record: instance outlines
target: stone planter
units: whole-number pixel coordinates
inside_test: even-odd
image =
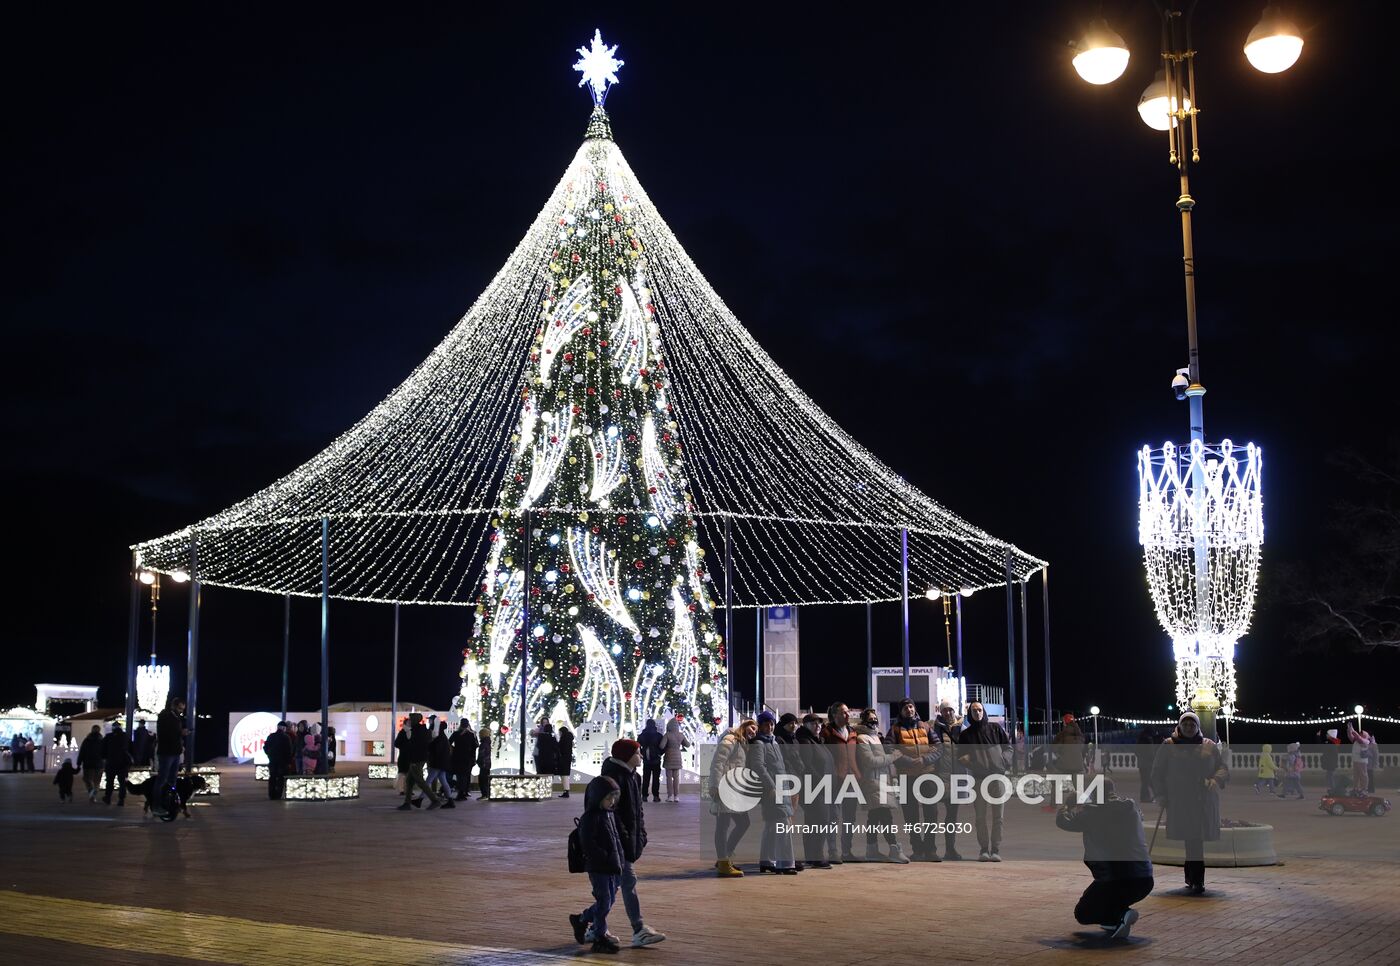
[[[1222,827],[1220,840],[1204,842],[1204,860],[1207,867],[1241,867],[1274,865],[1278,863],[1272,839],[1273,827],[1268,825]],[[1154,864],[1180,866],[1185,862],[1184,842],[1167,839],[1164,832],[1159,832],[1150,856]]]

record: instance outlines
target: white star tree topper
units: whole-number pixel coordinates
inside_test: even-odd
[[[587,83],[590,87],[595,105],[602,106],[610,85],[620,83],[615,71],[624,65],[623,61],[618,60],[614,57],[618,45],[608,47],[603,44],[600,30],[596,29],[589,47],[576,49],[581,58],[573,65],[574,69],[581,72],[580,87]]]

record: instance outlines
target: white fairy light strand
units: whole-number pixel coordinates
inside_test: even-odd
[[[718,552],[724,520],[730,520],[736,606],[897,600],[900,596],[899,530],[909,530],[910,581],[916,585],[983,588],[1001,585],[1008,551],[1016,579],[1025,579],[1044,563],[956,517],[881,463],[823,413],[761,349],[705,281],[658,214],[611,139],[588,140],[518,247],[467,314],[420,366],[388,398],[313,459],[259,493],[200,523],[135,547],[141,566],[165,572],[188,568],[191,538],[199,537],[199,578],[209,585],[309,596],[320,595],[320,519],[330,519],[331,597],[387,602],[469,604],[475,575],[481,573],[492,516],[515,507],[502,506],[501,488],[512,459],[546,431],[542,410],[564,419],[548,397],[525,394],[536,371],[529,356],[545,303],[558,284],[547,270],[564,234],[584,226],[559,224],[573,185],[589,183],[598,171],[627,207],[626,231],[617,233],[628,262],[645,266],[647,281],[616,273],[627,322],[617,332],[642,329],[662,347],[663,368],[648,373],[658,392],[654,426],[683,444],[684,464],[672,482],[692,496],[704,543]],[[532,510],[571,513],[592,508],[615,490],[549,494],[548,484]],[[537,446],[542,482],[570,455],[582,427],[569,424],[554,452]],[[578,360],[567,375],[558,372],[561,350],[547,368],[554,383],[591,373],[607,360]],[[620,353],[625,375],[640,381],[649,356]],[[615,453],[605,452],[601,480],[610,485]],[[558,307],[566,316],[579,301],[565,295]],[[632,315],[630,295],[646,322]]]
[[[1262,456],[1252,443],[1239,450],[1228,438],[1216,447],[1194,439],[1188,448],[1180,449],[1168,442],[1158,451],[1145,446],[1139,454],[1140,505],[1139,533],[1150,592],[1159,622],[1171,636],[1178,670],[1177,700],[1185,705],[1200,688],[1213,692],[1224,705],[1235,705],[1237,697],[1233,660],[1236,641],[1248,630],[1253,614],[1263,536],[1263,523],[1260,481]]]
[[[1303,719],[1284,719],[1262,718],[1217,713],[1218,718],[1236,723],[1256,725],[1305,726],[1331,724],[1338,724],[1357,720],[1355,714],[1321,718]],[[1099,714],[1102,719],[1130,725],[1176,725],[1180,719],[1153,719],[1133,717],[1122,717],[1104,714]],[[1362,723],[1376,721],[1391,724],[1400,724],[1400,718],[1362,713]]]

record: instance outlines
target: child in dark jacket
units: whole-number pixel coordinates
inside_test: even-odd
[[[65,759],[53,782],[58,788],[61,802],[71,802],[73,798],[73,786],[75,777],[77,773],[70,759]]]
[[[585,791],[585,809],[579,824],[579,836],[585,859],[585,867],[595,902],[581,914],[573,914],[569,917],[577,942],[584,943],[586,931],[591,930],[595,936],[592,952],[617,953],[620,947],[615,937],[608,933],[606,918],[615,901],[620,886],[623,863],[623,850],[614,812],[621,795],[619,785],[611,778],[600,776],[590,782]]]

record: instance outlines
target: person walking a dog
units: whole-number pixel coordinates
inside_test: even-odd
[[[170,695],[166,708],[160,712],[157,721],[156,751],[158,764],[158,785],[161,790],[172,787],[177,777],[184,748],[184,742],[189,733],[185,718],[186,700],[178,695]]]

